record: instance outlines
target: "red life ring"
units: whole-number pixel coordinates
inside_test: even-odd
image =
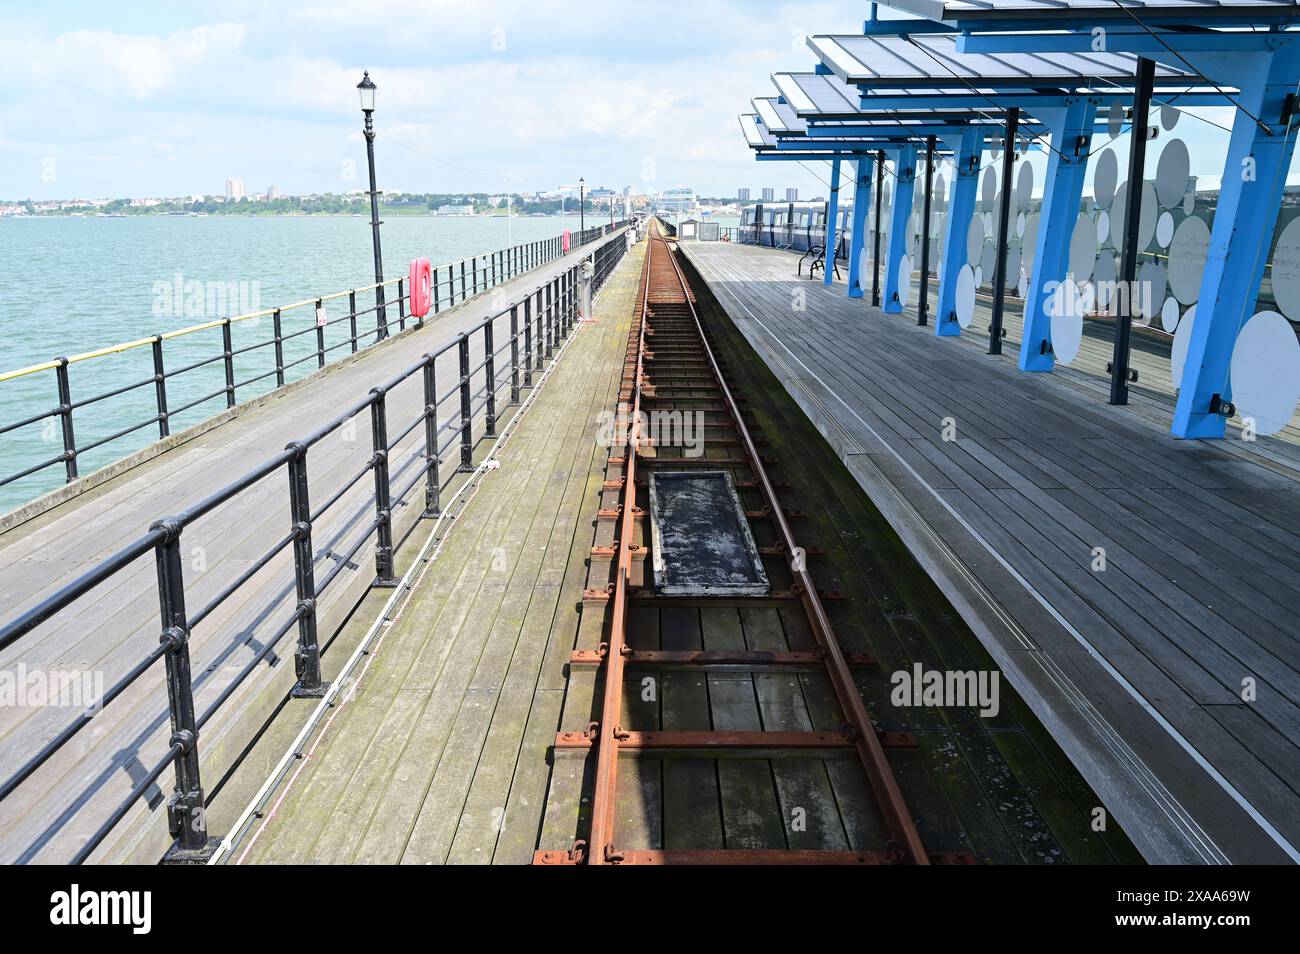
[[[410,311],[413,316],[420,318],[427,314],[431,306],[432,298],[432,278],[431,265],[429,259],[423,257],[412,260],[410,264],[408,277],[410,301]]]

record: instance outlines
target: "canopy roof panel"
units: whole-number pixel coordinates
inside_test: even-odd
[[[1300,3],[1295,0],[1121,0],[979,0],[879,0],[881,5],[936,21],[967,25],[983,21],[991,26],[1001,21],[1038,21],[1045,28],[1082,18],[1132,21],[1134,17],[1148,24],[1191,24],[1199,22],[1225,26],[1275,22],[1300,15]]]
[[[806,41],[827,67],[845,83],[892,88],[922,85],[966,88],[971,83],[1003,87],[1045,88],[1050,87],[1088,88],[1100,84],[1130,83],[1136,71],[1137,56],[1124,53],[962,53],[956,49],[957,37],[952,34],[923,34],[904,36],[818,35]],[[1187,72],[1157,65],[1156,82],[1202,85],[1205,81]]]

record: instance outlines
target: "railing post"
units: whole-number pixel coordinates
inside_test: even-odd
[[[472,286],[473,294],[477,295],[478,291],[478,267],[477,255],[474,255],[471,260],[471,264]]]
[[[467,296],[466,289],[466,282],[465,261],[461,259],[460,266],[460,297],[463,303]]]
[[[520,397],[520,369],[519,358],[517,305],[512,305],[510,311],[510,329],[511,337],[510,341],[511,359],[511,404],[518,404]]]
[[[434,517],[440,513],[440,492],[438,422],[437,410],[436,359],[432,353],[425,356],[423,372],[425,411],[426,503],[425,516]]]
[[[295,582],[298,601],[299,640],[295,653],[295,672],[298,680],[291,693],[294,698],[320,698],[329,686],[321,678],[320,655],[317,628],[317,608],[309,488],[307,472],[307,444],[295,440],[285,448],[295,453],[288,463],[290,490],[290,512],[294,537]]]
[[[448,296],[448,308],[453,307],[455,302],[455,288],[454,265],[448,264],[448,283],[449,287]]]
[[[282,325],[282,318],[280,308],[275,308],[272,313],[274,357],[277,387],[283,387],[285,383],[284,369]],[[354,338],[354,351],[355,349],[355,336]]]
[[[64,448],[63,458],[65,463],[66,481],[70,482],[77,478],[78,474],[74,433],[72,416],[73,412],[68,371],[68,359],[61,356],[55,369],[59,403],[57,411],[61,419],[61,426]]]
[[[546,355],[548,359],[552,357],[555,343],[554,310],[554,306],[551,283],[548,282],[544,287],[545,297],[545,310],[546,326],[545,330],[546,346]]]
[[[496,386],[494,344],[493,326],[495,321],[495,316],[489,319],[484,326],[485,376],[486,395],[485,400],[485,436],[496,436]]]
[[[431,281],[432,301],[432,311],[436,314],[440,311],[439,296],[439,287],[438,272],[435,267],[432,271]]]
[[[380,388],[371,388],[372,445],[373,449],[372,464],[374,476],[377,530],[375,587],[393,587],[397,582],[394,573],[390,494],[389,457],[386,428],[385,392]]]
[[[495,287],[498,283],[497,274],[497,267],[498,259],[500,255],[500,251],[495,251],[490,254],[491,270],[491,287]]]
[[[543,292],[540,287],[536,292],[536,302],[535,306],[536,318],[536,330],[537,366],[539,370],[543,367],[545,357],[549,355],[544,328],[544,316]]]
[[[158,411],[159,438],[166,438],[169,433],[169,416],[166,391],[166,379],[161,335],[155,335],[152,344],[157,411]]]
[[[318,368],[324,368],[326,363],[325,358],[325,327],[321,322],[320,316],[323,303],[321,299],[316,300],[315,310]]]
[[[233,347],[231,329],[231,322],[229,318],[224,318],[222,325],[222,331],[223,341],[227,404],[228,408],[235,406],[235,383],[233,357]]]
[[[473,471],[472,408],[469,340],[467,333],[462,332],[458,338],[458,350],[460,377],[459,387],[461,408],[461,462],[459,470],[463,472]]]
[[[162,627],[160,640],[166,647],[165,663],[171,731],[170,746],[179,749],[174,758],[175,788],[167,803],[168,826],[174,841],[164,857],[164,862],[191,863],[206,861],[215,848],[215,839],[209,840],[197,745],[198,732],[192,688],[188,643],[190,634],[185,604],[182,556],[180,546],[182,527],[176,518],[164,518],[154,523],[150,529],[162,530],[164,535],[155,552]]]
[[[525,356],[524,387],[532,387],[532,374],[534,363],[531,312],[531,295],[525,297],[523,304],[524,310],[523,318],[524,322]]]
[[[349,314],[350,330],[351,352],[355,354],[358,349],[356,294],[354,289],[349,291]],[[277,362],[282,367],[283,363],[281,351],[277,350]],[[276,315],[277,323],[279,318],[279,311],[277,308]],[[277,325],[277,339],[279,338],[278,323]],[[281,371],[281,381],[283,376]]]
[[[404,290],[404,283],[405,279],[399,278],[397,283],[398,299],[397,299],[399,319],[399,330],[405,330],[405,313]]]

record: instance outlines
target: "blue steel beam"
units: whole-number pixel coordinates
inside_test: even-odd
[[[1236,76],[1241,108],[1235,114],[1199,296],[1171,432],[1183,438],[1219,438],[1225,433],[1225,405],[1231,401],[1229,370],[1239,330],[1253,312],[1270,247],[1295,146],[1293,109],[1300,66],[1300,36],[1278,42],[1272,52],[1248,57],[1222,55],[1224,62],[1209,64],[1218,74]],[[1263,129],[1246,111],[1265,122]]]
[[[848,296],[852,298],[861,298],[863,294],[861,282],[861,261],[866,225],[866,219],[870,198],[871,173],[873,159],[868,156],[862,156],[857,159],[855,171],[853,217],[849,257]],[[877,170],[878,175],[883,174],[883,170]]]
[[[904,256],[907,245],[907,224],[912,211],[914,193],[916,158],[916,145],[907,145],[899,150],[895,162],[895,186],[888,249],[885,264],[886,269],[883,311],[887,313],[900,313],[903,309],[899,294],[898,265]]]
[[[945,222],[944,253],[940,276],[938,314],[934,332],[938,336],[955,336],[960,334],[960,326],[956,317],[956,286],[958,277],[967,260],[967,236],[976,206],[980,168],[979,164],[983,146],[983,135],[979,129],[968,128],[948,143],[957,155],[957,167]]]
[[[836,245],[838,241],[837,226],[841,169],[841,160],[837,158],[832,163],[827,220],[825,227],[824,252],[824,284],[831,285],[833,281]]]
[[[1051,337],[1050,319],[1046,309],[1049,287],[1054,288],[1067,276],[1070,241],[1079,212],[1097,105],[1092,97],[1078,97],[1047,119],[1054,146],[1049,158],[1033,266],[1024,307],[1024,324],[1019,361],[1019,369],[1027,371],[1051,371],[1055,365],[1050,347]]]

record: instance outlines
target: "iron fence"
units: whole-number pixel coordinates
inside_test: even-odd
[[[0,388],[33,375],[52,373],[51,389],[57,401],[52,407],[0,425],[0,437],[46,422],[55,425],[62,451],[0,475],[0,487],[62,465],[65,483],[75,481],[81,474],[80,460],[90,452],[153,427],[159,440],[168,437],[177,416],[221,399],[225,409],[287,383],[287,375],[302,365],[324,368],[331,360],[387,338],[394,330],[386,309],[397,306],[396,332],[406,330],[410,295],[403,277],[254,312],[217,319],[67,357],[62,357],[0,374]],[[436,314],[563,255],[563,239],[557,236],[474,256],[433,269],[431,314]],[[85,397],[74,397],[72,366],[148,348],[152,353],[152,372]],[[149,389],[153,390],[153,413],[120,426],[110,423],[111,430],[88,441],[77,441],[78,419],[89,409],[115,398]],[[211,354],[168,367],[167,342],[206,332],[220,335],[220,343]],[[220,386],[177,404],[168,396],[179,378],[219,364],[224,372]],[[268,317],[272,323],[271,337],[237,345],[232,330],[244,322],[256,323]],[[357,294],[396,286],[396,300],[358,308]],[[571,247],[586,245],[625,223],[571,233]],[[269,352],[270,362],[244,373],[248,356]],[[330,318],[326,313],[327,303],[346,300],[346,313]],[[311,322],[289,331],[285,323],[291,313],[295,318],[308,314]],[[299,357],[286,358],[286,346],[303,340]],[[343,332],[328,344],[329,329],[339,326]]]
[[[400,534],[394,526],[394,510],[423,489],[423,518],[439,515],[443,491],[460,475],[472,471],[478,443],[496,437],[502,410],[520,403],[520,390],[529,388],[575,325],[580,291],[580,266],[576,264],[534,288],[369,391],[328,422],[288,443],[285,449],[221,489],[176,514],[158,517],[144,534],[0,628],[1,652],[151,553],[155,560],[161,620],[159,640],[102,693],[95,708],[70,721],[0,785],[0,802],[7,798],[119,696],[163,660],[171,731],[165,754],[134,779],[135,785],[71,859],[83,863],[172,764],[176,781],[166,808],[175,857],[193,856],[209,846],[198,742],[202,729],[289,633],[296,630],[294,697],[317,697],[323,693],[318,612],[321,597],[371,540],[374,544],[374,587],[395,585],[394,555],[416,526]],[[239,572],[221,581],[219,591],[196,610],[187,605],[186,567],[181,548],[185,529],[279,472],[285,478],[289,521],[273,544]],[[276,599],[258,611],[274,626],[242,668],[201,710],[196,706],[189,642],[192,631],[285,553],[292,555],[291,610],[276,623],[270,617],[282,601]],[[357,418],[370,419],[371,441],[366,454],[324,501],[316,501],[307,469],[313,447]],[[374,489],[363,498],[369,516],[349,542],[319,553],[313,542],[313,527],[370,476]],[[411,380],[423,390],[423,408],[409,421],[391,421],[387,398],[397,386]],[[594,248],[593,293],[602,286],[628,247],[619,234]],[[394,449],[409,436],[420,445],[419,466],[405,475],[392,466]],[[554,251],[541,242],[536,250],[521,246],[523,260],[533,264]],[[583,244],[600,240],[622,225],[591,228],[579,239]],[[440,382],[437,361],[446,356],[456,372],[451,381]],[[453,413],[445,420],[439,410],[450,405]],[[328,570],[316,576],[326,554]]]

